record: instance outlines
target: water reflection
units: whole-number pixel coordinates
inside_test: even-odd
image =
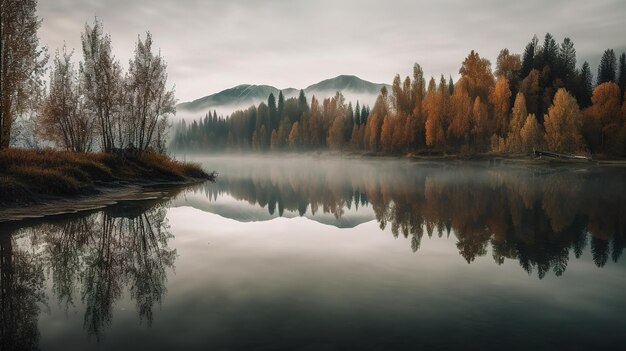
[[[37,319],[43,308],[54,298],[66,311],[79,304],[84,308],[83,326],[87,334],[100,340],[107,326],[112,324],[114,306],[126,290],[135,304],[139,319],[150,325],[153,318],[153,310],[162,300],[166,292],[167,271],[174,265],[177,250],[169,248],[168,241],[172,238],[166,218],[166,207],[164,203],[144,202],[137,204],[121,204],[93,214],[52,219],[25,229],[13,229],[4,224],[0,236],[1,273],[0,318],[0,350],[23,349],[37,349],[38,339]],[[46,279],[51,283],[50,295],[45,294],[44,283]]]
[[[565,273],[571,254],[578,259],[588,247],[596,265],[601,268],[610,259],[617,262],[624,249],[626,234],[626,172],[618,169],[558,169],[515,167],[486,167],[474,164],[456,167],[403,163],[369,163],[347,161],[313,168],[297,164],[269,167],[242,165],[219,165],[226,168],[217,184],[204,185],[195,189],[195,193],[204,195],[208,201],[220,203],[226,195],[262,208],[273,216],[294,215],[316,217],[319,213],[330,214],[339,219],[364,207],[372,211],[381,229],[389,228],[394,236],[407,238],[413,252],[419,251],[423,235],[440,237],[455,235],[459,254],[469,263],[490,252],[498,266],[508,259],[515,260],[531,275],[534,271],[540,279],[552,270],[557,277]],[[203,203],[179,200],[179,205],[192,205],[202,209]]]

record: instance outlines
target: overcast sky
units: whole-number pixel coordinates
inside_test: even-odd
[[[370,81],[390,83],[396,73],[410,74],[413,63],[419,62],[427,75],[456,75],[463,59],[473,49],[494,63],[500,49],[506,47],[519,54],[535,33],[542,40],[546,32],[551,32],[559,44],[566,35],[573,39],[578,55],[578,66],[589,59],[595,76],[600,55],[607,48],[613,48],[620,53],[626,50],[626,0],[540,0],[434,1],[388,0],[380,1],[358,0],[260,1],[174,0],[39,0],[39,16],[44,20],[40,32],[41,41],[53,52],[65,43],[76,50],[75,59],[81,59],[80,34],[86,22],[92,23],[95,15],[103,21],[105,31],[111,34],[115,53],[126,68],[138,35],[151,30],[156,45],[168,62],[169,82],[176,85],[177,98],[182,102],[201,97],[242,83],[274,85],[279,88],[303,88],[324,79],[343,74],[353,74]]]

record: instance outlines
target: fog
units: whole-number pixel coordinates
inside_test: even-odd
[[[217,115],[226,117],[230,115],[234,112],[240,110],[244,111],[253,106],[257,106],[261,103],[267,103],[267,98],[263,99],[258,99],[241,104],[218,105],[205,108],[198,110],[191,110],[178,108],[175,115],[172,119],[173,122],[177,123],[183,120],[188,123],[203,118],[209,113],[215,111]],[[345,99],[346,106],[351,103],[354,109],[358,101],[360,106],[368,106],[373,107],[378,94],[357,93],[347,90],[341,92]],[[324,99],[334,97],[337,92],[329,90],[327,91],[317,91],[313,94],[306,94],[308,104],[310,104],[313,96],[318,100],[321,106]],[[296,96],[285,96],[285,99],[296,97]]]

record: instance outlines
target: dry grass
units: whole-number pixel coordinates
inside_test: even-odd
[[[106,153],[78,153],[50,150],[37,150],[8,149],[0,151],[0,204],[21,203],[29,203],[38,201],[41,196],[49,195],[54,196],[67,196],[83,194],[94,192],[94,183],[111,183],[117,181],[142,182],[183,181],[191,178],[202,179],[211,179],[213,176],[203,171],[199,165],[180,162],[160,154],[149,152],[142,153],[136,158],[125,158]]]

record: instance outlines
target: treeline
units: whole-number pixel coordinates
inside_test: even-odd
[[[174,90],[167,88],[166,64],[160,52],[154,53],[151,33],[147,32],[145,38],[138,38],[133,57],[130,61],[126,73],[112,52],[111,36],[103,32],[102,23],[96,19],[94,25],[86,25],[81,37],[83,59],[77,64],[72,61],[73,51],[68,51],[65,47],[54,55],[47,87],[41,78],[49,59],[46,49],[40,48],[37,33],[41,23],[36,14],[37,0],[5,0],[0,8],[0,148],[7,148],[13,145],[32,147],[55,146],[66,150],[80,152],[96,150],[109,151],[119,148],[133,147],[139,150],[154,149],[164,152],[168,127],[168,116],[175,114],[175,103]]]
[[[456,83],[441,76],[438,82],[432,76],[427,83],[420,65],[415,64],[412,77],[401,78],[397,74],[390,90],[382,88],[373,108],[358,119],[341,94],[326,100],[321,107],[315,97],[305,106],[306,98],[302,92],[297,99],[284,101],[282,110],[277,113],[273,124],[257,117],[271,115],[271,96],[267,104],[234,113],[228,118],[218,118],[215,114],[190,125],[179,123],[173,145],[179,149],[212,150],[344,149],[363,150],[391,154],[399,154],[420,152],[457,153],[509,152],[524,153],[537,149],[547,149],[558,152],[604,154],[619,156],[626,155],[626,105],[624,101],[626,82],[626,54],[621,54],[618,60],[613,49],[605,50],[598,68],[596,86],[588,62],[578,68],[574,43],[567,37],[559,45],[549,32],[541,45],[536,36],[529,42],[522,55],[510,53],[507,48],[500,51],[493,72],[490,61],[473,51],[465,58],[459,70],[460,78]],[[287,111],[287,101],[293,107]]]
[[[273,94],[269,95],[267,103],[262,103],[243,111],[236,111],[226,118],[222,116],[218,117],[215,111],[207,114],[204,118],[188,124],[183,120],[177,125],[173,143],[174,148],[180,150],[204,150],[221,151],[229,149],[262,151],[286,149],[308,149],[331,148],[337,149],[347,147],[353,138],[353,133],[366,124],[370,111],[369,106],[361,106],[357,100],[355,108],[351,103],[346,104],[345,99],[339,91],[334,97],[325,99],[321,104],[313,95],[310,105],[302,89],[298,97],[285,100],[281,91],[277,101]]]

